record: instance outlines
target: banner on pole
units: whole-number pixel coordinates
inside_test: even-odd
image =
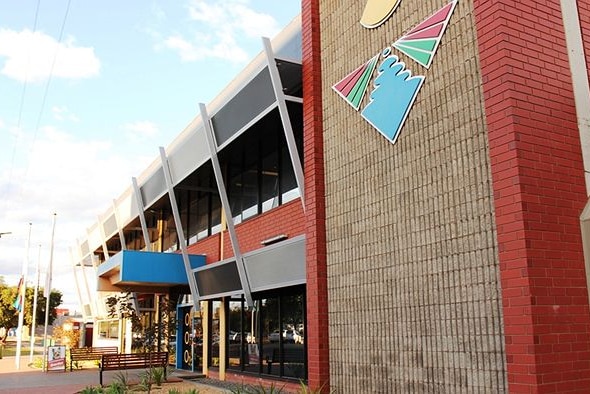
[[[24,304],[24,278],[22,275],[21,277],[18,284],[16,297],[12,305],[19,312],[21,312],[23,304]]]

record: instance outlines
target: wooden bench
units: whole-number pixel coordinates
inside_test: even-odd
[[[95,360],[97,361],[101,360],[102,355],[107,354],[117,354],[119,349],[115,346],[113,347],[95,347],[73,348],[70,349],[70,371],[72,371],[74,361],[91,361]]]
[[[160,367],[164,368],[164,378],[166,378],[166,368],[168,364],[168,352],[152,352],[148,353],[103,354],[99,368],[100,370],[100,384],[102,387],[103,381],[103,371],[115,370],[132,369],[151,368]]]

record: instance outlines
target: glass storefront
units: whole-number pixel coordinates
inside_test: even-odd
[[[255,308],[247,308],[243,299],[232,299],[226,303],[228,320],[228,339],[227,343],[228,369],[251,373],[269,375],[288,378],[306,379],[307,375],[305,336],[305,294],[304,285],[290,288],[254,295]]]

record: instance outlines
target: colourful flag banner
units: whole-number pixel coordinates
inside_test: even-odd
[[[18,286],[16,298],[12,305],[20,313],[24,302],[23,295],[24,297],[24,279],[21,275]]]

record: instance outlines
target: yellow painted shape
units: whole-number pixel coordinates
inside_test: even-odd
[[[367,2],[360,21],[361,25],[367,28],[376,28],[385,22],[393,13],[401,1],[402,0],[367,0]]]

